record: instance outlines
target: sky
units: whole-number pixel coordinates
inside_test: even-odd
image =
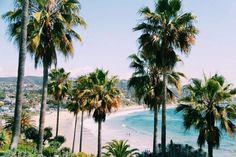
[[[137,39],[139,35],[137,32],[133,32],[132,28],[136,26],[141,19],[140,15],[137,13],[140,8],[146,6],[153,8],[154,0],[80,0],[82,8],[80,15],[87,21],[87,29],[77,29],[82,37],[84,43],[74,42],[75,54],[72,58],[65,59],[62,55],[59,55],[58,63],[58,67],[64,67],[66,71],[71,72],[71,76],[75,77],[92,71],[96,68],[102,68],[109,71],[112,75],[118,75],[120,79],[127,79],[132,75],[132,71],[129,67],[130,62],[128,56],[138,51],[138,46]],[[232,83],[236,86],[236,34],[236,0],[207,0],[203,1],[199,0],[183,0],[182,12],[192,12],[197,18],[196,25],[199,30],[195,45],[192,48],[189,56],[181,55],[184,63],[177,66],[177,71],[184,72],[188,79],[183,80],[183,84],[187,83],[189,78],[202,78],[203,74],[212,75],[216,73],[224,75],[229,83]],[[14,43],[10,41],[7,32],[7,23],[0,18],[0,77],[7,76],[17,76],[18,50]],[[25,75],[33,75],[42,76],[42,66],[35,70],[34,67],[34,59],[28,55],[26,59],[26,64]],[[0,16],[8,10],[14,7],[12,0],[0,0]]]

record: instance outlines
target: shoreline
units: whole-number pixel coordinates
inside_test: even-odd
[[[146,111],[150,109],[144,105],[135,105],[131,106],[120,107],[118,110],[107,115],[106,120],[102,125],[102,145],[103,145],[110,141],[114,139],[120,140],[120,139],[124,140],[128,140],[128,142],[132,148],[139,148],[139,141],[137,141],[135,136],[138,136],[138,133],[134,133],[131,137],[129,132],[124,131],[124,125],[119,129],[114,129],[105,122],[113,118],[127,115],[132,113]],[[85,114],[84,117],[83,140],[83,146],[82,150],[87,153],[96,154],[97,148],[97,123],[95,123],[93,118],[87,114]],[[66,137],[66,142],[61,147],[67,147],[71,148],[72,144],[73,135],[74,127],[74,121],[75,119],[74,114],[69,112],[65,110],[60,110],[60,116],[59,135]],[[56,111],[50,111],[46,113],[45,123],[45,127],[51,127],[54,135],[55,135],[56,115]],[[76,136],[75,147],[75,152],[78,152],[79,148],[80,123],[81,119],[79,113],[78,119]],[[148,149],[152,149],[146,147],[151,145],[150,140],[144,140],[150,142],[143,143],[144,147],[143,146],[142,150]],[[35,122],[36,126],[38,126],[39,115],[36,115],[32,118]],[[174,108],[178,105],[167,105],[167,108]],[[149,138],[148,136],[144,138]]]
[[[83,151],[87,153],[89,153],[96,154],[97,146],[98,145],[93,143],[97,143],[97,134],[95,133],[97,129],[97,123],[95,123],[92,117],[87,114],[84,114],[84,118],[83,137]],[[66,142],[61,146],[63,147],[67,147],[71,148],[72,144],[73,135],[74,127],[74,122],[75,118],[74,114],[66,110],[60,110],[59,136],[60,134],[66,138]],[[122,116],[130,113],[143,111],[146,109],[141,105],[135,105],[131,106],[123,107],[118,108],[118,110],[108,114],[106,120],[119,116]],[[53,135],[55,135],[56,125],[56,110],[51,110],[46,112],[45,123],[45,127],[51,127]],[[75,152],[79,152],[79,140],[80,130],[81,116],[79,113],[78,118],[76,135],[75,148]],[[38,126],[39,120],[39,114],[37,114],[32,116],[32,120],[35,122],[35,126]],[[107,130],[103,129],[102,134]],[[104,133],[103,137],[105,138],[105,133]],[[102,124],[104,126],[106,122]],[[109,141],[104,140],[107,142]]]

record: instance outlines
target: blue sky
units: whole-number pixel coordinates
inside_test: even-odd
[[[83,39],[83,44],[75,42],[75,54],[73,58],[65,59],[59,54],[58,67],[64,67],[74,77],[91,71],[97,67],[103,68],[109,70],[113,75],[117,75],[121,78],[129,79],[133,71],[129,67],[130,60],[127,57],[131,54],[137,52],[138,45],[137,43],[138,33],[131,30],[138,22],[141,17],[137,13],[138,9],[144,6],[148,6],[153,7],[153,0],[96,0],[81,0],[82,9],[81,13],[88,25],[85,30],[79,28],[79,32]],[[216,73],[222,74],[227,78],[228,82],[232,83],[236,86],[236,77],[235,73],[236,63],[236,31],[235,27],[236,23],[236,0],[230,0],[225,1],[219,0],[195,1],[197,0],[183,0],[183,11],[190,11],[198,17],[196,24],[200,31],[195,44],[192,48],[191,53],[188,57],[182,56],[184,64],[178,65],[177,70],[185,73],[188,79],[194,77],[202,77],[203,72],[208,75]],[[9,41],[6,32],[6,23],[0,18],[0,76],[16,76],[17,70],[18,51],[12,42]],[[27,56],[25,75],[37,75],[42,76],[42,68],[34,69],[33,59],[29,56]],[[13,8],[13,2],[6,0],[0,0],[0,13],[1,15],[11,8]],[[187,83],[187,80],[182,81]]]

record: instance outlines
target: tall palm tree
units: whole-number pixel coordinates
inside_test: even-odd
[[[24,77],[25,61],[27,49],[27,32],[28,16],[29,0],[24,0],[20,2],[16,2],[18,6],[22,9],[21,22],[22,20],[21,25],[19,25],[20,28],[19,33],[20,31],[19,42],[19,50],[18,69],[17,81],[16,94],[15,110],[14,115],[14,125],[12,129],[12,137],[10,147],[10,149],[16,149],[17,147],[19,137],[21,128],[20,122],[21,122],[22,103],[23,95],[23,81]],[[13,11],[9,11],[2,17],[8,20],[10,24],[15,23],[14,18],[10,17],[12,16],[6,16],[9,14],[14,14],[14,12]]]
[[[37,1],[35,7],[39,9],[34,13],[34,19],[32,20],[35,24],[33,28],[36,30],[34,34],[30,43],[30,49],[32,53],[35,57],[35,64],[37,65],[41,59],[43,66],[43,87],[41,107],[40,113],[39,134],[39,139],[38,148],[39,152],[42,152],[43,138],[44,127],[46,104],[47,92],[48,74],[48,70],[53,62],[56,66],[57,58],[56,50],[59,50],[64,56],[73,55],[73,48],[72,39],[73,37],[79,40],[81,40],[80,36],[72,28],[79,25],[85,25],[83,19],[78,15],[80,7],[79,1],[73,1],[67,0],[63,1],[51,0],[44,2],[46,0]]]
[[[37,146],[39,153],[42,153],[43,139],[45,116],[47,94],[48,76],[48,70],[53,63],[56,67],[57,61],[57,51],[62,53],[65,57],[72,56],[74,51],[73,46],[72,39],[74,38],[81,41],[80,35],[76,31],[72,30],[79,25],[84,26],[86,25],[82,17],[79,16],[80,7],[80,3],[76,0],[38,0],[36,1],[30,1],[29,14],[28,35],[27,37],[28,41],[28,48],[32,55],[35,59],[35,68],[40,64],[44,65],[43,66],[43,81],[42,96],[40,113],[39,126],[39,141]],[[22,12],[19,4],[18,8],[14,11],[6,14],[5,17],[11,18],[14,22],[10,24],[9,30],[11,37],[18,41],[19,39],[19,28],[22,21],[18,19]]]
[[[76,133],[77,129],[78,113],[79,113],[81,108],[81,104],[77,101],[76,101],[74,96],[72,93],[69,98],[69,102],[68,103],[67,108],[70,112],[74,113],[75,117],[74,131],[73,138],[72,149],[72,153],[74,153],[75,143]]]
[[[72,148],[72,152],[74,152],[75,142],[77,126],[78,115],[81,110],[81,120],[80,139],[80,145],[79,150],[81,153],[82,149],[82,144],[83,128],[83,124],[84,110],[85,112],[90,102],[91,92],[91,83],[89,83],[89,80],[87,76],[85,75],[83,76],[78,77],[74,83],[74,86],[71,92],[70,91],[69,102],[67,106],[67,107],[69,111],[74,113],[75,117],[75,121],[74,132]]]
[[[105,148],[106,152],[102,154],[106,157],[112,157],[110,156],[119,157],[133,157],[137,156],[138,152],[137,153],[138,149],[130,149],[130,145],[126,143],[128,142],[127,141],[119,140],[111,140],[113,141],[106,143],[108,144],[103,147],[104,150]]]
[[[106,119],[106,114],[112,112],[112,110],[117,109],[119,105],[120,101],[120,96],[121,92],[120,91],[116,86],[118,79],[114,76],[110,78],[108,76],[108,71],[105,71],[100,69],[96,69],[95,72],[90,73],[89,76],[89,80],[91,81],[92,87],[92,93],[94,93],[90,96],[92,97],[90,113],[93,111],[93,115],[92,115],[94,119],[98,124],[98,144],[97,157],[101,157],[101,136],[102,124]]]
[[[81,119],[80,132],[80,137],[79,148],[79,152],[82,152],[83,140],[83,131],[84,117],[84,113],[85,109],[83,108],[81,112]]]
[[[166,111],[167,79],[167,73],[173,69],[178,59],[176,54],[176,50],[179,50],[185,54],[189,53],[191,45],[195,42],[195,35],[197,34],[197,30],[194,24],[195,17],[190,13],[183,13],[181,10],[182,5],[180,0],[158,0],[155,4],[154,12],[147,7],[142,8],[139,12],[143,17],[143,21],[137,25],[134,29],[134,31],[140,31],[143,33],[139,38],[140,48],[142,48],[147,55],[151,56],[156,56],[156,63],[162,70],[163,80],[163,90],[162,113],[162,138],[161,136],[162,150],[165,157],[166,155]]]
[[[231,135],[235,133],[235,126],[232,121],[232,119],[236,118],[236,108],[232,101],[233,95],[236,95],[236,88],[234,89],[231,88],[231,84],[226,84],[224,77],[216,74],[208,79],[207,80],[206,76],[204,80],[192,79],[191,83],[185,87],[185,95],[179,100],[180,104],[177,108],[177,112],[183,111],[183,117],[184,121],[183,124],[187,130],[193,127],[199,131],[198,139],[197,142],[200,147],[204,145],[207,141],[208,147],[208,157],[213,157],[213,148],[218,148],[220,144],[220,135],[221,131],[220,128],[224,130]]]
[[[75,83],[76,83],[73,93],[76,101],[80,103],[81,104],[80,106],[81,114],[80,137],[79,152],[82,152],[82,147],[83,131],[84,113],[89,107],[90,105],[91,98],[90,98],[92,94],[91,91],[91,83],[90,83],[87,75],[82,76],[78,77]]]
[[[158,111],[161,104],[162,98],[162,88],[163,80],[161,80],[161,72],[156,65],[152,58],[146,58],[143,52],[141,52],[136,55],[134,54],[130,56],[131,61],[130,67],[134,69],[135,71],[132,76],[129,80],[128,83],[128,87],[130,88],[134,88],[135,95],[138,99],[140,102],[140,100],[144,101],[144,103],[154,111],[154,115],[153,146],[153,154],[156,155],[157,153],[157,133]],[[178,91],[180,88],[180,77],[184,77],[184,74],[177,72],[172,71],[171,73],[167,75],[168,83],[171,87],[175,87]],[[172,100],[173,99],[175,94],[174,94],[170,88],[167,88],[168,94],[168,100]]]
[[[157,127],[158,115],[158,111],[160,104],[160,99],[161,98],[156,95],[158,91],[159,90],[155,90],[156,87],[159,87],[157,83],[161,82],[160,81],[158,76],[155,70],[156,70],[149,60],[148,61],[142,53],[137,54],[139,55],[134,54],[130,56],[131,62],[130,67],[135,70],[135,71],[132,76],[129,80],[128,83],[128,87],[130,88],[134,88],[135,95],[138,99],[140,101],[144,101],[144,103],[154,111],[154,121],[153,140],[153,154],[157,154]]]
[[[56,137],[58,136],[59,124],[59,120],[60,104],[64,98],[68,95],[68,92],[71,86],[71,82],[68,80],[69,76],[70,73],[66,73],[64,69],[62,68],[58,69],[53,69],[49,75],[50,79],[48,86],[48,93],[52,95],[53,95],[54,98],[57,104],[57,114],[56,131]]]

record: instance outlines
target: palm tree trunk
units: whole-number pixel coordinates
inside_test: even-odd
[[[211,113],[210,111],[210,114],[208,118],[209,119],[208,122],[208,127],[211,135],[212,133],[213,135],[215,124],[215,119],[212,111]],[[213,143],[211,138],[207,143],[208,143],[208,157],[213,157]],[[211,106],[210,108],[211,112],[213,109],[212,110],[212,105],[209,106]]]
[[[98,144],[97,157],[101,157],[101,132],[102,126],[102,122],[100,119],[98,122]]]
[[[77,126],[78,114],[76,114],[75,118],[74,131],[73,140],[72,149],[72,153],[74,153],[75,142],[76,134]]]
[[[80,143],[79,152],[82,152],[82,144],[83,130],[83,122],[84,112],[82,109],[81,122],[80,135]]]
[[[16,94],[16,98],[14,116],[14,123],[12,133],[12,137],[11,142],[10,149],[16,149],[18,142],[19,137],[21,128],[21,118],[22,106],[23,88],[24,71],[25,67],[25,61],[27,49],[26,50],[27,44],[27,34],[28,12],[29,2],[28,0],[24,0],[23,7],[22,21],[21,30],[20,48],[19,52],[18,69],[17,83]]]
[[[208,143],[208,157],[213,157],[213,147],[211,143]]]
[[[58,136],[59,124],[59,119],[60,109],[59,100],[57,103],[57,116],[56,129],[56,138]]]
[[[153,140],[153,155],[155,156],[157,153],[157,134],[158,120],[158,116],[157,105],[155,105],[154,108],[154,125]]]
[[[163,95],[162,110],[162,127],[161,138],[162,156],[165,157],[166,157],[166,98],[167,91],[166,87],[167,89],[166,85],[167,87],[166,83],[167,85],[166,78],[166,72],[164,72],[163,75]]]
[[[43,68],[43,83],[42,96],[40,112],[39,125],[39,139],[37,147],[40,154],[42,154],[43,144],[44,129],[45,119],[45,115],[47,104],[47,94],[48,78],[48,64],[46,63],[44,63]]]

